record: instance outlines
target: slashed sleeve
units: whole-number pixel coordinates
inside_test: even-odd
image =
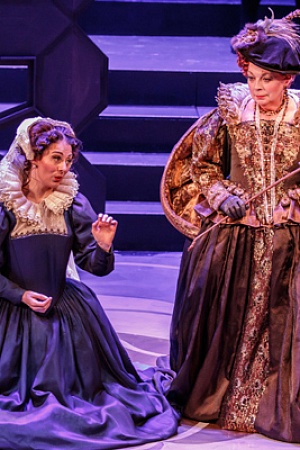
[[[74,236],[73,250],[75,262],[80,268],[93,274],[99,276],[104,276],[110,273],[114,268],[114,255],[112,250],[107,252],[100,248],[96,242],[91,232],[92,224],[97,219],[97,215],[86,197],[79,193],[75,198],[71,209],[73,234]]]
[[[211,178],[215,181],[224,178],[221,174],[221,166],[222,148],[225,138],[225,126],[218,113],[218,109],[214,108],[195,122],[192,126],[175,145],[166,164],[161,182],[160,193],[161,201],[163,209],[167,218],[174,227],[189,238],[193,239],[198,235],[201,225],[201,220],[198,205],[206,201],[206,195],[209,187],[213,182]],[[212,214],[211,208],[207,207],[208,214]]]
[[[1,204],[0,206],[0,298],[7,300],[16,305],[21,304],[22,296],[25,290],[7,278],[3,273],[5,273],[5,263],[8,257],[6,249],[6,242],[9,236],[10,230],[12,227],[12,214],[7,211]]]
[[[207,200],[211,208],[218,210],[221,204],[230,194],[226,188],[223,171],[224,144],[226,137],[226,125],[222,124],[222,120],[219,116],[217,109],[214,114],[209,119],[211,120],[200,123],[194,134],[192,149],[191,178],[194,182],[199,185],[199,189]]]
[[[160,192],[162,207],[167,218],[174,227],[189,238],[194,239],[199,233],[202,219],[219,210],[219,206],[230,194],[239,195],[237,191],[238,187],[227,178],[230,173],[230,131],[234,130],[240,119],[241,106],[249,94],[247,86],[243,83],[224,84],[220,83],[217,99],[218,106],[201,117],[194,123],[174,146],[166,164],[161,181]]]

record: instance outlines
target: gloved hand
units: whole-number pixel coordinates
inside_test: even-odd
[[[245,203],[240,197],[232,195],[233,196],[229,196],[226,200],[224,200],[220,206],[220,210],[228,216],[233,219],[239,219],[246,215],[246,208]]]

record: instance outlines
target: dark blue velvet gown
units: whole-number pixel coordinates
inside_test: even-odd
[[[177,432],[178,417],[166,400],[153,380],[139,377],[94,293],[82,283],[65,277],[70,251],[74,253],[76,263],[83,269],[100,276],[108,274],[114,267],[114,255],[101,250],[95,243],[91,234],[91,223],[97,218],[83,195],[77,194],[70,209],[65,212],[68,234],[33,233],[13,239],[10,234],[15,222],[15,216],[2,205],[0,216],[0,265],[1,269],[0,282],[0,449],[31,449],[48,450],[61,449],[84,450],[115,449],[167,438]],[[52,306],[46,314],[37,314],[20,301],[24,290],[33,290],[53,297]]]

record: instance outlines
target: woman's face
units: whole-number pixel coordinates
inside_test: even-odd
[[[40,160],[34,160],[33,167],[31,174],[31,178],[37,182],[38,182],[39,187],[45,190],[57,188],[65,175],[70,170],[73,160],[72,146],[64,140],[62,140],[52,144],[44,151]]]
[[[280,74],[275,72],[267,71],[256,66],[252,63],[249,63],[247,75],[248,84],[252,98],[264,109],[277,109],[282,103],[284,90],[289,87],[291,80],[291,76]]]

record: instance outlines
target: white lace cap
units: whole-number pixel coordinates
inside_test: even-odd
[[[30,161],[34,159],[34,153],[31,147],[29,139],[28,130],[29,127],[36,122],[43,119],[42,117],[34,117],[36,118],[31,118],[23,120],[17,129],[16,135],[7,153],[3,159],[8,160],[6,161],[13,162],[15,159],[16,153],[19,153],[19,148],[21,148],[25,155],[26,159]]]

